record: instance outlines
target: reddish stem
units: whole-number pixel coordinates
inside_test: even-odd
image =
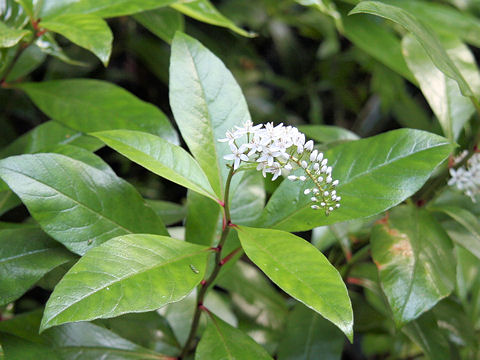
[[[241,250],[241,247],[238,247],[229,254],[223,258],[220,262],[220,266],[222,266],[230,260],[231,260],[232,257]]]
[[[357,285],[361,285],[359,286],[363,285],[363,283],[362,279],[352,277],[348,277],[347,279],[347,283]]]

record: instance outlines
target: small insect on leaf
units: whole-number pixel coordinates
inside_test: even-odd
[[[192,264],[190,264],[190,267],[193,272],[197,274],[199,273],[199,270]]]

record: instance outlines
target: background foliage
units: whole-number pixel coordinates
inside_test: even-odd
[[[480,6],[477,0],[399,1],[256,0],[188,1],[162,0],[60,0],[0,0],[0,306],[0,359],[170,359],[179,357],[187,343],[183,358],[208,359],[479,359],[480,303],[480,206],[446,184],[454,155],[464,148],[474,152],[479,141],[480,77],[476,60],[480,43]],[[222,156],[229,150],[217,142],[227,130],[251,118],[257,124],[271,121],[295,126],[316,142],[334,164],[343,206],[328,217],[311,210],[297,182],[263,179],[258,172],[242,171],[232,178],[229,198],[225,185],[229,171]],[[205,296],[199,283],[214,267],[214,257],[209,255],[225,233],[224,255],[236,249]],[[231,221],[240,227],[222,233],[222,210],[217,201],[230,198]],[[188,339],[199,295],[203,300],[197,342]]]

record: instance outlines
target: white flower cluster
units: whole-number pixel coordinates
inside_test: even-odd
[[[448,185],[455,186],[464,193],[471,198],[473,202],[476,202],[475,196],[480,194],[480,153],[475,153],[467,162],[466,166],[462,166],[457,169],[450,168],[450,172],[451,178],[448,182]],[[454,163],[459,163],[461,160],[455,159]],[[459,156],[463,156],[462,160],[466,155],[467,154],[463,153]]]
[[[295,168],[302,168],[305,175],[297,176],[291,175],[287,178],[292,181],[304,181],[311,179],[315,187],[304,190],[304,194],[311,196],[311,209],[325,209],[326,216],[335,209],[340,207],[341,197],[337,195],[335,188],[339,182],[331,178],[332,167],[327,165],[328,161],[321,152],[314,150],[313,140],[306,141],[304,134],[294,127],[281,124],[274,127],[273,123],[262,124],[254,126],[251,121],[247,121],[243,127],[236,126],[236,130],[227,131],[226,138],[218,140],[222,142],[228,142],[232,153],[224,156],[224,159],[233,161],[234,170],[238,169],[242,162],[257,164],[257,170],[262,171],[264,178],[268,172],[273,174],[272,181],[282,175],[282,169],[286,174]]]

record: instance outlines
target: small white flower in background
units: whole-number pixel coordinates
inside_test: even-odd
[[[453,186],[462,191],[471,198],[473,202],[476,202],[475,196],[480,194],[480,153],[475,153],[469,160],[468,158],[467,164],[456,169],[451,168],[450,171],[451,178],[448,182],[448,185]],[[458,157],[454,159],[454,164],[458,164],[464,159],[467,154],[464,150]]]
[[[291,181],[299,181],[303,182],[309,180],[313,181],[313,187],[305,190],[304,195],[312,193],[316,196],[310,196],[311,208],[315,210],[323,209],[327,215],[340,206],[341,197],[337,196],[335,188],[340,181],[331,178],[332,167],[327,166],[328,161],[323,154],[314,149],[314,144],[312,140],[306,142],[305,135],[294,127],[281,124],[275,126],[271,123],[255,125],[250,121],[246,121],[243,127],[236,126],[236,130],[227,131],[226,138],[218,140],[222,142],[229,142],[232,153],[224,156],[225,160],[234,161],[232,169],[237,170],[242,162],[257,163],[257,170],[262,172],[265,178],[267,173],[273,174],[272,180],[276,179],[282,174],[282,170],[286,174],[295,169],[303,169],[305,175],[296,176],[291,174],[287,178]],[[246,137],[246,142],[238,148],[235,141]]]

